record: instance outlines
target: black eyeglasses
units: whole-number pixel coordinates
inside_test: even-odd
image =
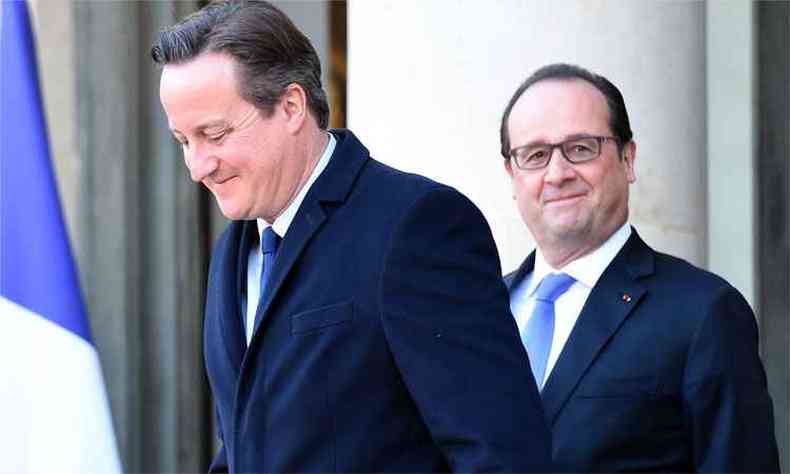
[[[544,168],[549,164],[555,148],[559,148],[563,157],[571,163],[578,164],[592,160],[600,156],[603,143],[607,141],[612,141],[619,145],[619,139],[609,136],[587,136],[574,138],[555,144],[549,144],[527,145],[512,149],[509,154],[518,168],[524,170],[535,170]]]

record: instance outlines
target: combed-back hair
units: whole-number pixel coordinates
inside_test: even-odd
[[[151,55],[155,63],[160,65],[177,64],[187,62],[206,52],[222,53],[231,56],[236,62],[239,93],[244,99],[253,104],[267,116],[271,115],[274,107],[290,84],[298,84],[305,90],[308,106],[321,129],[327,129],[329,117],[329,106],[321,82],[321,65],[317,54],[309,40],[282,11],[267,2],[259,0],[220,0],[211,3],[197,12],[189,15],[176,24],[161,31],[151,49]]]
[[[538,82],[546,80],[582,80],[591,84],[602,93],[606,100],[609,108],[610,121],[609,125],[614,135],[618,140],[619,148],[632,140],[633,135],[623,97],[618,88],[605,77],[591,72],[579,66],[562,63],[557,63],[542,67],[529,76],[517,89],[504,110],[500,127],[501,153],[506,160],[510,158],[511,146],[508,127],[509,118],[514,105],[527,89]]]

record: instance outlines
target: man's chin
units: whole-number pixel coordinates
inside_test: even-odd
[[[230,220],[245,220],[249,219],[248,214],[245,209],[235,206],[231,203],[216,199],[217,204],[222,215],[226,218]]]
[[[584,217],[584,213],[580,213],[578,209],[564,209],[558,212],[552,212],[551,215],[544,215],[544,220],[546,224],[546,227],[556,234],[560,234],[577,231],[583,229],[587,221]]]
[[[583,220],[577,219],[563,219],[550,223],[547,227],[548,233],[555,237],[552,240],[560,241],[584,239],[585,235],[589,233],[589,227]]]

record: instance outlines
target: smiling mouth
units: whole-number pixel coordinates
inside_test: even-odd
[[[230,177],[219,179],[221,180],[213,180],[213,184],[216,185],[220,185],[225,183],[235,178],[235,176],[230,176]]]
[[[544,205],[562,205],[571,203],[584,197],[586,194],[576,194],[572,195],[560,197],[554,198],[544,201]]]

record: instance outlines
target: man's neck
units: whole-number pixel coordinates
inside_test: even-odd
[[[306,148],[307,156],[310,157],[311,168],[307,175],[308,177],[325,150],[329,140],[329,131],[317,128],[313,132],[311,137],[307,140],[308,144]]]
[[[552,245],[539,247],[547,263],[553,268],[557,270],[561,269],[571,262],[592,252],[601,245],[600,241],[597,245],[592,245],[580,247],[578,246],[562,246]]]
[[[305,141],[303,145],[299,148],[297,152],[307,157],[305,165],[298,182],[287,201],[280,211],[275,215],[268,218],[264,217],[265,222],[273,223],[290,205],[308,181],[328,144],[329,140],[329,132],[318,128],[317,127]]]
[[[295,197],[308,180],[325,150],[329,140],[329,136],[328,131],[316,128],[313,132],[311,137],[307,140],[303,152],[308,158],[306,165],[298,186],[294,194]]]
[[[595,239],[590,239],[589,233],[578,235],[567,235],[554,238],[536,239],[539,247],[547,263],[553,268],[558,270],[561,269],[573,261],[592,253],[602,245],[616,232],[625,224],[626,218],[623,221],[616,225],[607,232]]]

